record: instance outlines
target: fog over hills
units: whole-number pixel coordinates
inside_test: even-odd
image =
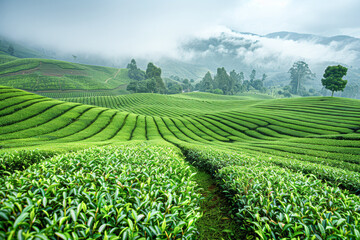
[[[2,0],[0,4],[0,35],[33,50],[31,56],[39,56],[81,63],[117,67],[125,67],[132,58],[136,59],[140,67],[144,69],[150,60],[162,68],[163,76],[177,75],[178,77],[200,80],[208,70],[215,72],[218,67],[225,67],[229,72],[233,69],[244,72],[246,78],[254,68],[259,77],[265,72],[268,76],[265,85],[282,85],[288,82],[288,70],[296,60],[306,61],[319,80],[311,84],[320,88],[320,79],[327,65],[342,64],[349,68],[347,78],[350,82],[359,82],[360,50],[360,20],[358,16],[360,1],[356,0],[333,1],[259,0],[229,0],[225,2],[214,0],[192,0],[170,1],[163,0],[141,1],[108,0],[100,2],[95,0],[63,1],[29,0]],[[24,50],[15,45],[15,53],[24,57]],[[1,41],[0,50],[6,50],[9,46],[7,41]]]
[[[82,63],[124,68],[131,58],[135,57],[140,67],[145,68],[148,61],[152,61],[162,68],[163,76],[175,75],[184,78],[200,80],[207,71],[214,73],[218,67],[224,67],[229,71],[234,69],[238,72],[242,71],[247,78],[252,69],[256,69],[259,79],[264,72],[268,75],[265,85],[272,86],[285,86],[289,80],[288,70],[295,61],[301,60],[307,62],[312,70],[316,75],[316,81],[308,82],[308,87],[321,88],[320,80],[325,68],[329,65],[341,64],[349,68],[347,78],[350,84],[360,84],[360,39],[343,35],[329,37],[291,32],[277,32],[264,35],[260,35],[253,33],[245,33],[223,28],[222,31],[211,33],[205,36],[193,37],[178,43],[175,55],[172,51],[169,55],[139,57],[129,54],[123,55],[105,56],[101,54],[89,53],[73,53],[77,56],[76,61],[70,53],[50,48],[46,49],[26,42],[21,43],[29,48],[29,57],[44,56],[57,59]],[[1,48],[4,52],[10,41],[3,40]],[[21,57],[26,57],[26,52],[21,48]],[[15,44],[16,49],[22,45]]]
[[[214,71],[215,67],[223,66],[230,71],[234,69],[248,74],[252,69],[256,69],[260,73],[266,73],[270,76],[267,82],[268,85],[275,85],[283,81],[287,81],[287,72],[294,62],[300,60],[307,62],[312,70],[316,73],[318,80],[322,76],[324,69],[329,65],[342,64],[350,68],[348,76],[349,82],[359,82],[360,44],[360,39],[348,36],[342,36],[326,37],[314,35],[289,32],[281,32],[271,33],[263,36],[251,33],[243,33],[230,30],[213,35],[207,38],[200,38],[192,40],[182,46],[185,55],[190,57],[191,61],[205,66]]]

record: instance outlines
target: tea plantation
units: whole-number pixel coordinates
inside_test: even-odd
[[[17,58],[0,54],[0,85],[4,85],[32,91],[47,91],[43,94],[48,94],[52,97],[54,90],[57,94],[66,94],[62,96],[68,96],[69,93],[75,94],[86,90],[90,90],[96,93],[101,92],[109,92],[109,96],[120,89],[125,91],[125,85],[132,80],[128,77],[128,70],[107,67],[79,64],[56,60],[31,58]],[[10,58],[10,62],[5,60]]]
[[[58,95],[53,99],[2,85],[0,89],[0,197],[0,239],[354,239],[360,239],[360,118],[360,101],[340,98],[318,97],[283,99],[269,99],[265,96],[223,96],[201,93],[170,95],[147,94],[115,95],[98,94],[90,95]],[[204,184],[214,179],[221,192],[214,195],[214,187]]]

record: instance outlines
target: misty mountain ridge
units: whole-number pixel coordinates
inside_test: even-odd
[[[193,56],[192,61],[205,66],[215,71],[216,67],[223,66],[229,71],[233,69],[244,72],[247,77],[254,68],[258,73],[260,79],[262,73],[266,73],[268,77],[265,84],[269,86],[287,85],[289,78],[287,72],[294,62],[301,60],[307,62],[314,73],[316,73],[316,81],[308,83],[309,87],[321,88],[320,80],[325,69],[329,65],[334,65],[341,64],[349,68],[347,78],[350,84],[360,84],[360,71],[359,67],[360,59],[360,39],[348,36],[339,36],[327,37],[315,35],[290,32],[277,32],[264,35],[249,33],[238,32],[233,30],[222,32],[207,38],[201,38],[193,39],[183,45],[183,50]]]
[[[347,78],[351,84],[360,84],[360,39],[343,35],[328,37],[310,34],[304,34],[292,32],[278,32],[262,35],[246,32],[240,32],[228,29],[208,36],[195,37],[179,44],[177,57],[169,56],[135,57],[140,67],[144,69],[148,61],[152,61],[162,68],[163,76],[167,77],[174,75],[184,78],[200,80],[208,70],[215,74],[217,67],[225,67],[229,73],[233,68],[238,72],[243,71],[246,78],[254,68],[257,72],[259,79],[264,72],[268,75],[265,85],[272,86],[282,86],[287,84],[289,80],[287,72],[295,61],[302,60],[308,63],[311,69],[317,76],[317,81],[309,83],[309,87],[321,88],[320,80],[325,68],[329,65],[341,64],[349,68]],[[15,56],[20,57],[42,57],[95,65],[115,67],[125,67],[133,56],[116,56],[110,57],[92,53],[65,53],[51,49],[45,49],[32,43],[20,45],[14,42]],[[0,45],[0,51],[6,52],[10,40],[1,40]],[[25,47],[29,47],[28,56],[23,52]],[[72,56],[76,54],[76,59]]]

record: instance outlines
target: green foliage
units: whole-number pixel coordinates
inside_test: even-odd
[[[227,73],[224,67],[223,68],[219,68],[217,69],[217,73],[214,78],[214,80],[216,83],[217,88],[221,89],[223,93],[224,94],[228,95],[228,94],[232,95],[233,93],[234,83],[230,77]]]
[[[350,195],[347,191],[343,191],[338,188],[327,185],[315,177],[292,172],[285,169],[273,166],[254,165],[256,166],[240,166],[223,168],[219,171],[218,178],[223,179],[224,183],[222,185],[229,193],[238,209],[237,216],[259,236],[263,239],[279,239],[283,238],[292,239],[296,237],[300,237],[304,239],[313,236],[323,239],[356,239],[360,237],[359,226],[360,213],[358,211],[360,204],[360,199],[355,195]]]
[[[179,83],[173,82],[169,82],[167,85],[167,90],[168,88],[167,93],[170,94],[176,94],[181,93],[183,89],[181,85]]]
[[[93,66],[79,64],[47,59],[15,59],[15,60],[0,64],[0,84],[33,91],[54,90],[77,90],[100,89],[113,89],[129,82],[126,69],[118,69],[105,67]]]
[[[334,93],[334,91],[343,91],[347,83],[347,80],[343,80],[342,78],[347,74],[347,68],[340,65],[336,66],[329,66],[327,67],[323,76],[324,77],[321,81],[323,86],[327,89],[331,91],[332,91],[332,97]]]
[[[159,234],[158,238],[165,240],[176,224],[198,219],[198,195],[190,176],[194,170],[185,164],[175,148],[162,147],[166,141],[174,144],[181,148],[189,161],[195,166],[211,173],[222,187],[233,209],[229,214],[237,217],[239,226],[246,226],[247,236],[272,239],[293,238],[306,239],[307,227],[311,235],[318,234],[324,240],[336,232],[338,239],[356,239],[359,217],[354,208],[359,202],[359,198],[349,193],[360,193],[360,123],[360,109],[358,100],[317,97],[282,99],[269,99],[268,95],[243,93],[240,97],[197,92],[173,95],[142,93],[118,96],[96,96],[62,99],[76,103],[58,101],[8,87],[0,87],[0,129],[1,153],[13,152],[11,148],[40,149],[41,153],[9,157],[2,163],[8,163],[11,173],[4,173],[1,182],[0,227],[10,235],[12,231],[35,234],[43,232],[56,239],[53,232],[66,235],[75,232],[80,238],[89,239],[107,235],[116,239],[113,233],[122,238],[131,226],[127,219],[131,220],[134,231],[140,239],[146,231],[148,239],[153,239],[164,222],[171,230]],[[150,197],[156,190],[147,187],[146,181],[150,175],[159,178],[157,188],[160,195],[139,209],[132,207],[138,216],[149,210],[166,206],[168,194],[176,192],[177,180],[186,175],[183,187],[176,196],[186,192],[187,197],[179,197],[171,209],[175,215],[163,208],[152,224],[154,230],[140,222],[135,223],[131,211],[123,212],[125,222],[116,223],[119,209],[137,205],[140,193]],[[50,160],[42,157],[49,149],[65,151],[88,148],[90,146],[121,145],[129,141],[147,141],[162,145],[156,148],[151,145],[100,148],[57,156]],[[111,174],[123,178],[131,188],[119,188]],[[192,235],[187,238],[202,239],[195,235],[195,228],[184,227],[183,231]],[[90,214],[81,210],[77,217],[77,208],[83,201]],[[28,215],[33,209],[37,217],[33,224]],[[50,185],[58,183],[55,193],[48,191]],[[94,229],[96,211],[99,203],[98,224]],[[118,188],[123,200],[114,197]],[[89,227],[86,220],[92,216],[94,221]],[[188,199],[190,205],[175,205]],[[160,168],[159,172],[153,171],[153,163]],[[123,233],[110,229],[118,228],[126,229]],[[27,212],[24,205],[35,206]],[[63,216],[65,225],[58,227]],[[67,194],[64,207],[63,191]],[[146,193],[139,187],[143,182]],[[314,213],[309,203],[319,212]],[[137,82],[147,84],[148,79]],[[145,226],[149,228],[152,235],[145,230]],[[191,188],[191,194],[187,192],[187,186]],[[14,222],[21,224],[14,228]],[[84,105],[79,103],[101,106]]]
[[[136,93],[164,93],[166,92],[166,88],[164,83],[161,77],[161,69],[157,67],[152,63],[150,62],[147,67],[146,72],[146,74],[142,77],[136,78],[136,81],[132,81],[127,87],[127,90]],[[133,59],[129,65],[128,63],[128,68],[132,71],[141,71],[136,67],[136,63],[134,59]]]
[[[346,190],[342,190],[332,184],[342,178],[341,174],[329,184],[324,183],[314,175],[315,171],[307,175],[300,173],[298,168],[293,171],[288,171],[297,161],[283,162],[282,168],[271,158],[255,158],[246,154],[235,154],[229,151],[223,151],[213,148],[195,147],[191,145],[184,145],[183,150],[189,161],[196,166],[209,172],[217,178],[225,193],[233,204],[233,209],[245,231],[255,232],[261,239],[290,239],[298,236],[302,238],[317,235],[323,239],[328,239],[332,237],[336,239],[357,239],[360,215],[358,211],[360,204],[360,199]],[[329,174],[330,170],[324,170]]]
[[[51,157],[55,155],[57,153],[51,152],[47,152],[36,150],[19,150],[21,151],[10,152],[12,153],[3,152],[5,153],[0,153],[0,175],[11,173],[17,170],[23,170],[29,167],[30,165],[34,164]]]
[[[250,83],[254,83],[252,82],[255,81],[256,77],[256,70],[253,69],[249,77],[250,81]]]
[[[207,72],[201,81],[196,85],[196,89],[205,92],[210,92],[218,94],[232,95],[238,93],[252,90],[256,90],[262,93],[266,92],[266,88],[262,85],[266,78],[266,74],[263,74],[262,80],[256,78],[256,72],[257,71],[253,70],[250,76],[250,80],[244,80],[244,76],[243,72],[238,73],[234,70],[232,70],[229,75],[224,68],[218,68],[217,73],[213,80],[210,72]]]
[[[217,89],[213,89],[211,92],[215,94],[224,94],[223,90],[218,88]]]
[[[211,72],[207,72],[200,83],[199,88],[199,90],[205,92],[209,92],[213,89],[215,84],[213,79],[210,73]]]
[[[311,71],[307,63],[303,61],[298,61],[293,64],[293,65],[289,70],[290,76],[291,82],[290,80],[291,93],[294,94],[299,94],[301,95],[304,91],[303,87],[304,83],[308,80],[311,80],[314,76],[314,75]]]
[[[196,230],[195,223],[200,216],[198,211],[200,196],[194,191],[196,186],[191,179],[194,174],[174,149],[167,147],[157,147],[146,145],[136,145],[117,147],[95,148],[58,156],[52,159],[34,165],[22,172],[17,172],[5,177],[0,180],[0,193],[3,197],[8,196],[0,207],[0,235],[2,239],[18,236],[25,238],[34,237],[55,239],[59,238],[98,239],[105,235],[109,239],[176,239],[180,238],[195,239]]]
[[[129,78],[139,81],[144,80],[145,78],[145,72],[140,69],[137,67],[135,59],[132,59],[130,63],[127,65],[128,73]]]

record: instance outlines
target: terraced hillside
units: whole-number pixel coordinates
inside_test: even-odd
[[[42,144],[42,143],[75,141],[84,142],[143,140],[163,139],[170,142],[214,145],[218,147],[268,153],[283,156],[291,155],[311,161],[327,159],[327,164],[335,164],[338,159],[351,164],[356,164],[359,158],[358,144],[355,142],[344,144],[347,140],[339,141],[336,139],[357,139],[360,132],[360,107],[357,100],[334,98],[317,98],[258,100],[244,100],[240,97],[232,100],[213,100],[187,95],[169,96],[149,94],[136,94],[121,96],[107,97],[81,98],[82,102],[102,106],[98,107],[76,103],[59,101],[33,94],[10,88],[1,87],[1,97],[0,120],[2,125],[0,138],[3,148]]]
[[[124,89],[126,84],[130,82],[126,69],[120,69],[79,64],[55,60],[30,58],[16,58],[8,55],[0,54],[0,84],[17,88],[33,91],[49,91],[80,90],[97,90],[114,89],[119,88]]]
[[[1,151],[5,154],[14,149],[72,150],[81,149],[91,146],[118,145],[147,142],[152,143],[171,143],[181,149],[187,160],[199,169],[203,169],[217,179],[227,197],[232,203],[235,220],[246,235],[267,239],[295,238],[306,239],[313,237],[320,239],[358,239],[360,226],[360,198],[352,194],[360,191],[360,105],[358,100],[330,98],[267,99],[243,97],[214,97],[210,94],[199,93],[169,96],[150,94],[136,94],[124,96],[103,96],[68,99],[73,102],[59,101],[8,87],[0,87],[0,131]],[[165,234],[160,227],[151,236]],[[11,166],[4,157],[3,166]],[[198,237],[189,235],[189,239]]]

